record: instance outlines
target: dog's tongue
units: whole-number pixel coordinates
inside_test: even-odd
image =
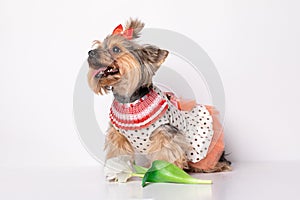
[[[96,70],[94,70],[93,75],[93,77],[97,76],[95,75],[106,70],[108,68],[102,67]]]

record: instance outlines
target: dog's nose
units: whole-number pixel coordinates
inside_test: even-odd
[[[91,57],[95,57],[97,54],[97,50],[93,49],[95,50],[90,50],[88,53],[89,56]]]

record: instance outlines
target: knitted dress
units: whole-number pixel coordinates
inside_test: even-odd
[[[191,146],[187,152],[185,152],[188,159],[191,164],[198,165],[207,157],[208,153],[213,150],[213,146],[220,137],[214,137],[214,125],[213,121],[214,116],[211,115],[211,109],[213,108],[198,104],[188,111],[179,110],[177,104],[169,100],[166,95],[158,88],[154,86],[147,95],[131,103],[120,103],[115,99],[112,104],[110,111],[110,119],[112,124],[119,132],[125,136],[132,145],[137,153],[146,153],[150,145],[150,137],[152,132],[160,126],[163,125],[168,124],[176,128],[185,136],[186,140]],[[221,155],[219,151],[224,149],[224,145],[222,145],[223,148],[214,153],[213,157],[217,157]],[[203,168],[212,168],[216,161],[208,165]],[[218,158],[213,158],[217,161]],[[220,136],[219,132],[217,135]]]

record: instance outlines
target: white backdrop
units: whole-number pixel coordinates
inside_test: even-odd
[[[0,7],[0,117],[0,165],[94,165],[98,163],[90,157],[81,144],[74,127],[72,112],[72,96],[76,76],[94,39],[103,39],[117,25],[126,21],[130,16],[139,18],[145,22],[147,27],[170,29],[188,36],[204,48],[215,64],[223,81],[226,97],[226,134],[227,148],[233,161],[259,161],[300,160],[300,135],[298,130],[300,107],[299,80],[300,64],[299,56],[300,48],[300,3],[296,0],[249,0],[173,1],[141,1],[137,0],[123,1],[80,1],[62,0],[42,1],[0,0]]]

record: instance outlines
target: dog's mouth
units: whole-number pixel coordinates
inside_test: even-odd
[[[110,66],[106,66],[108,67],[102,67],[98,69],[93,73],[93,77],[97,79],[104,78],[102,77],[107,77],[111,75],[114,75],[119,73],[119,69],[116,67]]]

